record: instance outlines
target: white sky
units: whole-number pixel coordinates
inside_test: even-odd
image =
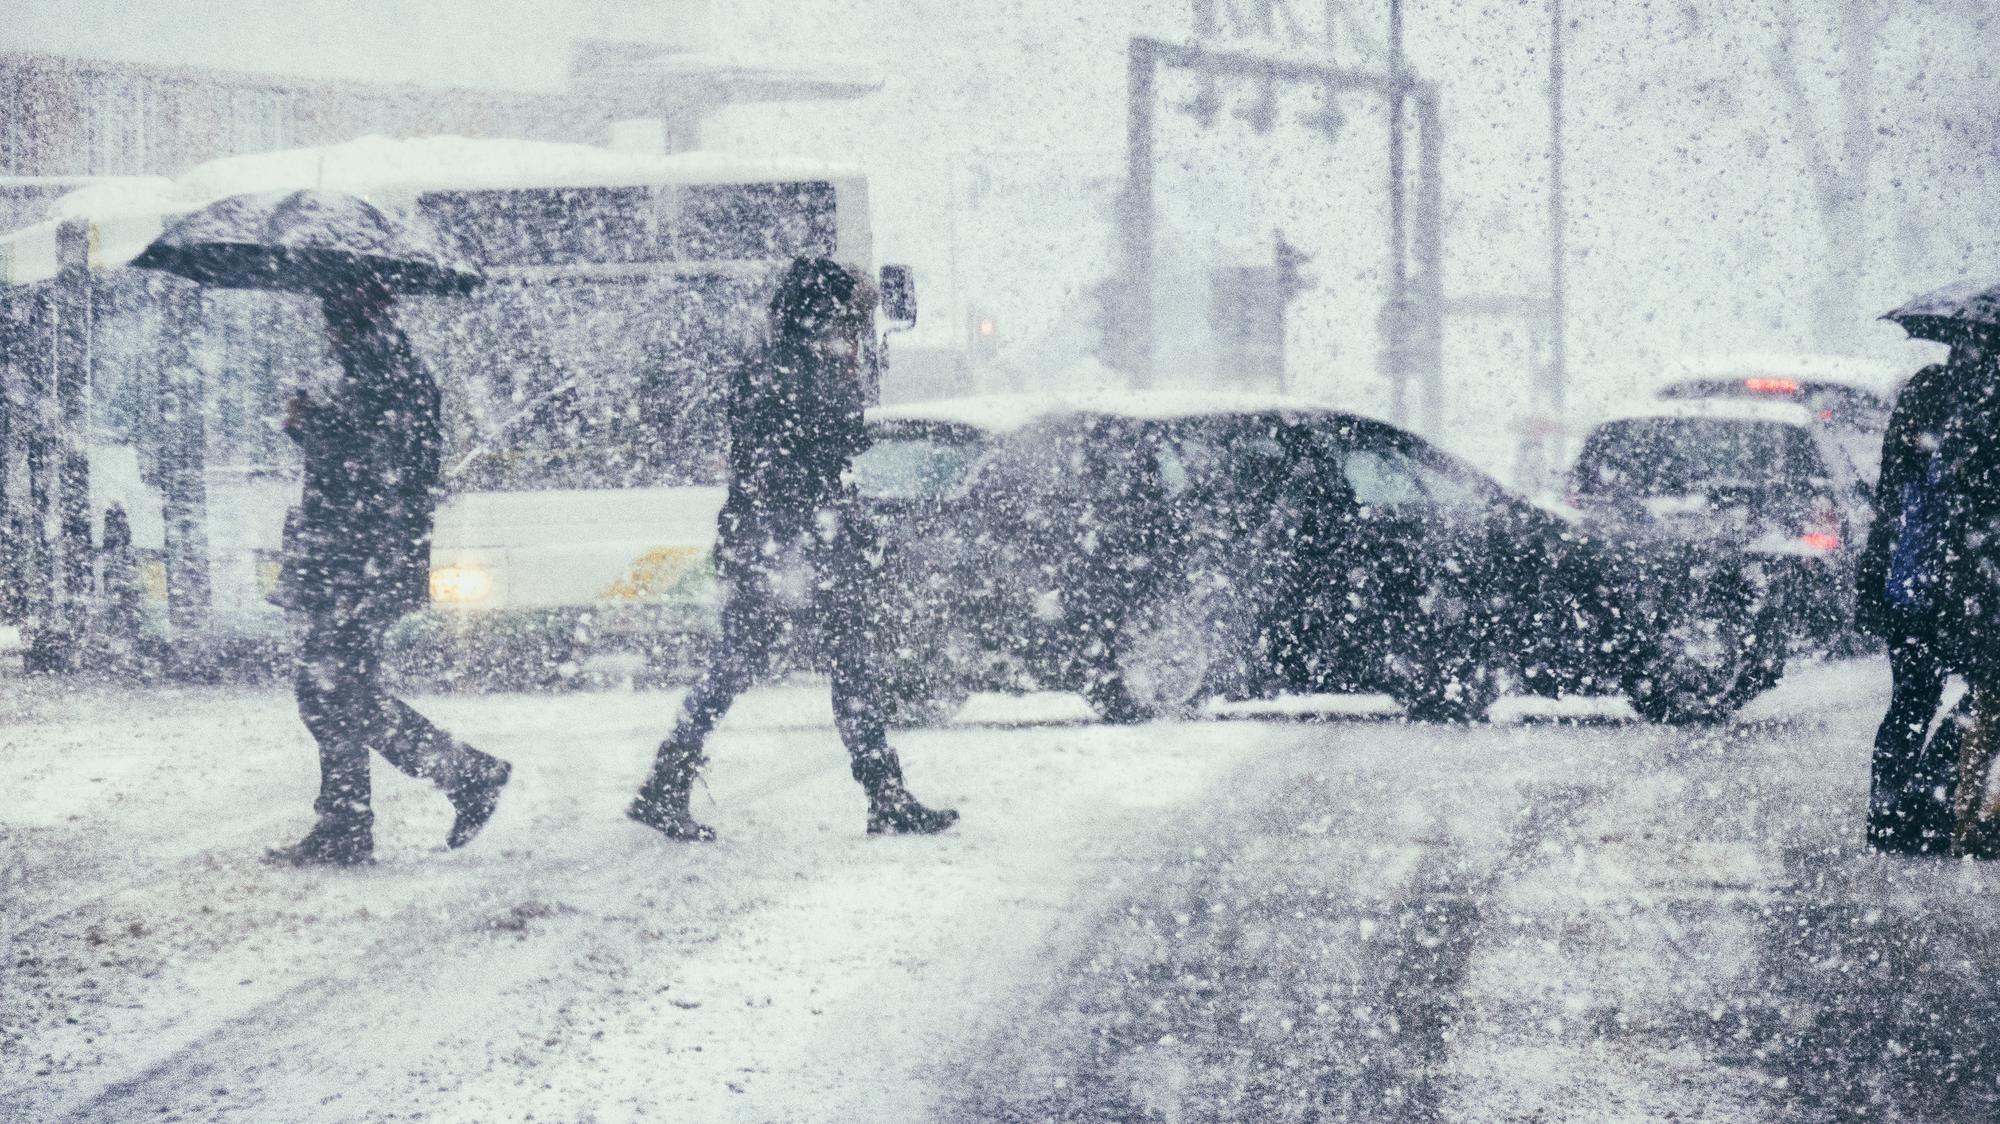
[[[780,60],[825,59],[885,79],[882,93],[853,103],[733,109],[711,125],[709,142],[739,151],[780,151],[859,162],[873,170],[880,254],[918,265],[935,338],[951,338],[972,306],[997,315],[1009,346],[1037,340],[1062,323],[1110,261],[1109,196],[1123,169],[1126,40],[1135,33],[1185,37],[1187,0],[1078,4],[1070,0],[858,0],[840,4],[736,0],[712,12],[714,42]],[[1808,349],[1808,307],[1825,243],[1803,169],[1804,142],[1770,73],[1776,0],[1631,0],[1613,5],[1574,3],[1569,79],[1572,365],[1582,405],[1609,399],[1667,359],[1696,350]],[[559,86],[573,36],[702,26],[706,4],[535,3],[525,0],[361,0],[342,6],[235,0],[194,3],[15,0],[0,46],[325,74],[550,88]],[[1167,253],[1189,269],[1256,260],[1276,225],[1313,254],[1321,286],[1296,305],[1292,364],[1305,387],[1363,407],[1383,408],[1373,328],[1381,291],[1383,196],[1379,112],[1362,98],[1347,102],[1350,130],[1331,148],[1295,124],[1307,101],[1297,96],[1267,139],[1232,120],[1205,134],[1171,110],[1164,117],[1160,175]],[[1541,292],[1546,274],[1546,6],[1536,1],[1406,0],[1410,54],[1418,72],[1441,83],[1446,114],[1447,291],[1452,295]],[[1992,53],[1949,1],[1899,3],[1875,71],[1881,144],[1866,224],[1849,235],[1870,247],[1860,302],[1870,312],[2000,259],[1986,211],[1992,131],[1982,116]],[[1450,439],[1493,466],[1508,439],[1493,419],[1524,409],[1526,349],[1517,325],[1465,323],[1449,335]],[[1808,85],[1824,126],[1832,121],[1838,4],[1801,0]],[[1855,343],[1878,354],[1923,358],[1886,326],[1862,326]],[[1387,0],[1346,4],[1358,26],[1383,27]],[[1972,124],[1947,135],[1938,115],[1969,106]],[[1319,0],[1295,0],[1302,16],[1318,16]],[[1367,63],[1364,53],[1344,46],[1343,63]]]

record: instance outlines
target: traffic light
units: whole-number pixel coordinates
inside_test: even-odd
[[[969,350],[976,362],[984,364],[996,358],[998,350],[998,336],[997,319],[991,312],[975,308],[969,315]]]
[[[1289,243],[1280,229],[1274,233],[1274,249],[1273,260],[1280,299],[1288,303],[1303,291],[1316,285],[1316,279],[1302,272],[1301,267],[1311,261],[1312,257]]]

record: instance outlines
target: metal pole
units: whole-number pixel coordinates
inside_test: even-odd
[[[1564,65],[1565,25],[1563,0],[1550,0],[1551,26],[1549,89],[1549,105],[1551,137],[1549,214],[1550,234],[1550,353],[1544,393],[1545,407],[1555,419],[1560,419],[1566,411],[1566,223],[1564,165]],[[1553,468],[1560,457],[1560,437],[1552,437],[1546,455],[1548,468]]]
[[[1414,256],[1418,271],[1414,305],[1406,327],[1414,339],[1410,363],[1421,382],[1421,429],[1434,440],[1442,439],[1444,424],[1444,368],[1442,348],[1445,305],[1443,270],[1442,163],[1443,146],[1440,95],[1435,86],[1426,85],[1416,103],[1419,152],[1418,167],[1419,182],[1414,219]]]
[[[1407,422],[1407,391],[1410,374],[1406,196],[1405,140],[1403,122],[1404,90],[1403,21],[1401,0],[1389,0],[1389,85],[1388,98],[1389,281],[1388,314],[1382,319],[1391,387],[1391,418],[1400,425]]]
[[[1128,69],[1128,164],[1124,222],[1124,322],[1122,326],[1126,372],[1133,388],[1149,388],[1153,379],[1153,245],[1154,237],[1153,162],[1153,118],[1158,57],[1152,41],[1137,37],[1131,42]]]
[[[16,429],[26,430],[14,418],[16,399],[25,400],[25,390],[16,390],[17,373],[30,362],[26,327],[20,306],[22,290],[16,289],[0,295],[0,622],[17,620],[24,607],[26,591],[20,584],[26,572],[23,554],[26,548],[15,519],[13,487],[21,454],[16,446]]]
[[[45,621],[46,656],[65,667],[75,659],[85,620],[92,575],[92,519],[88,455],[89,389],[93,337],[92,278],[89,271],[89,230],[81,220],[72,220],[59,227],[56,239],[58,268],[52,291],[55,314],[53,380],[54,440],[53,542],[49,613]]]
[[[192,348],[204,325],[206,301],[202,290],[192,285],[168,282],[161,293],[166,346],[160,356],[164,414],[159,453],[165,536],[165,560],[169,619],[178,639],[199,634],[207,627],[211,601],[205,479],[207,391],[204,374],[192,356]]]

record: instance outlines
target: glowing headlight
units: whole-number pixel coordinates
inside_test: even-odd
[[[429,585],[431,598],[436,602],[463,603],[479,601],[487,597],[491,590],[491,576],[484,569],[472,566],[456,566],[434,569],[430,572]]]

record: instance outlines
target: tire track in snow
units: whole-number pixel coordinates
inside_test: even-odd
[[[1112,911],[1055,986],[1056,998],[1005,1042],[948,1114],[950,1118],[1009,1121],[1130,1119],[1427,1121],[1443,1119],[1446,1065],[1462,1024],[1469,965],[1486,923],[1484,905],[1497,887],[1540,859],[1545,844],[1568,830],[1599,790],[1567,783],[1528,782],[1510,793],[1504,822],[1463,817],[1465,799],[1490,800],[1490,793],[1425,791],[1427,806],[1403,807],[1390,787],[1410,776],[1346,776],[1337,783],[1273,756],[1265,762],[1282,778],[1229,798],[1203,833],[1207,848],[1189,848],[1178,870],[1163,861],[1164,877]],[[1335,826],[1343,793],[1373,783],[1348,806],[1354,820]],[[1417,726],[1397,729],[1390,738],[1436,736]]]

